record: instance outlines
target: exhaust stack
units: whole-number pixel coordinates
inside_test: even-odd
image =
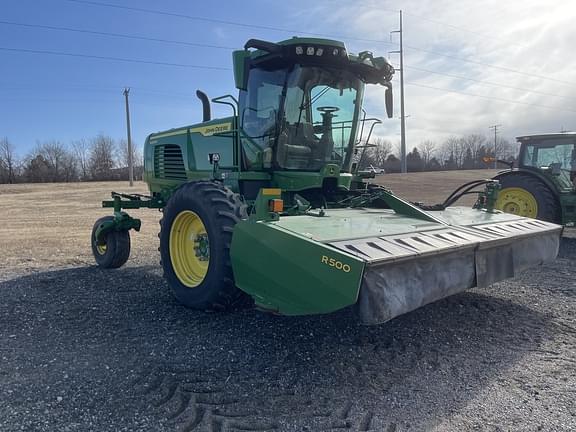
[[[197,89],[196,94],[198,98],[199,98],[202,103],[203,109],[203,122],[207,122],[211,120],[211,111],[210,102],[208,96],[202,91]]]

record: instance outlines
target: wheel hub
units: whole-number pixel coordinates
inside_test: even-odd
[[[182,284],[190,288],[194,288],[200,285],[206,277],[208,270],[210,258],[210,252],[209,237],[204,224],[198,214],[190,210],[186,210],[179,213],[172,223],[169,242],[170,257],[173,269],[175,274]]]
[[[534,196],[527,190],[520,188],[504,188],[499,193],[496,204],[496,208],[505,212],[526,217],[536,218],[538,211],[538,204]]]
[[[210,250],[208,238],[207,234],[198,234],[194,239],[194,248],[196,256],[201,261],[209,261],[210,254]]]

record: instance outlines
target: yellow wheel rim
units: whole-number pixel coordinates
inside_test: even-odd
[[[106,244],[100,245],[97,244],[96,247],[96,249],[99,255],[103,255],[105,254],[107,250],[107,246]]]
[[[538,211],[538,205],[534,196],[526,190],[521,188],[504,188],[499,192],[496,204],[496,208],[505,212],[525,217],[536,218]]]
[[[176,275],[182,284],[190,288],[196,287],[202,283],[208,271],[210,251],[209,248],[209,241],[206,229],[200,217],[193,211],[186,210],[178,214],[174,220],[171,227],[169,243],[170,257],[173,269]]]

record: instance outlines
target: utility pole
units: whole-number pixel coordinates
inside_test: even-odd
[[[406,149],[405,111],[404,94],[404,75],[403,52],[403,24],[402,9],[399,12],[399,30],[390,32],[393,33],[399,33],[399,51],[391,51],[391,53],[398,53],[400,57],[400,106],[401,114],[400,116],[401,124],[401,169],[402,174],[407,172]]]
[[[488,129],[493,129],[494,131],[494,169],[497,169],[497,136],[498,128],[502,126],[501,124],[496,124],[488,127],[490,128]]]
[[[130,116],[129,107],[129,103],[128,99],[130,88],[125,88],[123,93],[125,97],[126,122],[127,128],[127,140],[128,160],[129,184],[132,188],[133,184],[133,179],[134,175],[133,168],[133,153],[131,139]]]

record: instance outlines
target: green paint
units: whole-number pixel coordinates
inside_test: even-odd
[[[122,209],[163,208],[177,189],[185,183],[200,180],[220,181],[234,192],[242,195],[250,210],[249,218],[235,224],[230,252],[235,282],[238,287],[250,295],[259,307],[288,315],[328,313],[356,304],[366,263],[358,252],[352,253],[353,247],[338,248],[328,242],[366,239],[425,232],[473,221],[485,222],[510,216],[469,209],[461,214],[451,209],[445,212],[426,212],[377,185],[368,186],[363,175],[351,173],[365,84],[380,84],[388,87],[394,71],[387,61],[368,52],[350,54],[342,42],[310,38],[294,38],[275,44],[253,42],[254,49],[233,52],[235,84],[240,91],[239,103],[233,102],[233,116],[151,134],[146,140],[144,151],[144,177],[152,197],[113,194],[113,200],[104,201],[102,206],[114,208],[115,219],[98,233],[99,239],[108,229],[140,229],[140,221],[127,215]],[[285,211],[280,214],[269,209],[270,199],[284,199]],[[208,242],[201,238],[196,247],[196,253],[205,259],[209,256]],[[210,163],[209,154],[219,154],[218,164]],[[222,97],[212,101],[224,102]]]
[[[252,208],[252,212],[250,215],[250,221],[267,221],[278,220],[279,216],[277,213],[270,211],[270,201],[276,199],[281,199],[281,189],[271,188],[264,188],[259,191],[256,199]]]
[[[287,230],[273,223],[242,221],[235,227],[231,250],[232,263],[237,286],[252,296],[259,307],[287,315],[302,315],[332,312],[356,303],[358,295],[364,264],[361,260]]]
[[[557,222],[566,225],[576,225],[576,133],[571,133],[555,133],[523,136],[517,137],[517,141],[521,144],[518,157],[519,163],[517,168],[499,173],[496,179],[519,172],[530,175],[538,179],[552,191],[557,198],[561,211],[561,220]]]

